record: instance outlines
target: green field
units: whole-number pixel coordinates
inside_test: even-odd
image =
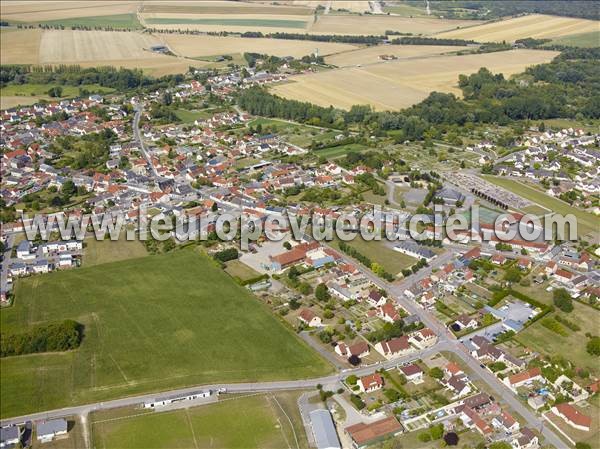
[[[86,327],[81,348],[65,353],[21,356],[2,359],[2,388],[0,396],[0,415],[4,417],[141,393],[215,382],[253,381],[315,377],[330,372],[329,365],[295,336],[264,306],[206,257],[192,248],[158,256],[152,256],[42,275],[20,280],[16,285],[14,306],[0,311],[0,321],[3,331],[18,331],[31,326],[63,319],[75,319]]]
[[[130,14],[123,14],[100,16],[81,17],[60,19],[38,22],[45,25],[54,26],[74,27],[81,26],[95,28],[97,27],[102,28],[136,29],[143,28],[137,19],[137,15],[133,13]]]
[[[19,85],[13,84],[9,84],[0,89],[0,96],[30,96],[43,97],[50,101],[60,99],[58,98],[52,98],[47,95],[48,91],[53,87],[62,87],[62,94],[61,98],[77,97],[80,96],[80,89],[85,89],[91,93],[96,93],[101,94],[114,92],[114,89],[107,87],[103,87],[97,84],[92,84],[77,86],[46,84],[25,84]]]
[[[226,267],[225,270],[230,276],[239,278],[243,281],[255,278],[261,275],[249,266],[238,260],[233,260],[226,263]]]
[[[543,326],[542,322],[547,318],[539,320],[518,334],[514,339],[524,346],[550,356],[561,355],[572,362],[579,368],[586,368],[597,375],[600,371],[597,362],[586,351],[587,338],[585,334],[590,331],[593,335],[598,335],[598,324],[600,320],[600,312],[588,306],[574,301],[574,310],[570,314],[559,311],[549,314],[548,317],[554,317],[558,315],[577,324],[582,330],[574,331],[562,325],[569,335],[563,336]],[[551,302],[551,294],[545,290],[532,297],[550,304]]]
[[[552,40],[548,45],[556,45],[554,44],[569,46],[590,48],[595,47],[600,47],[600,31],[595,31],[593,32],[574,34],[560,37]]]
[[[401,272],[402,269],[408,268],[416,262],[414,258],[393,250],[385,245],[385,241],[367,241],[359,237],[346,243],[357,250],[372,261],[378,263],[383,266],[386,271],[395,275]],[[337,239],[331,242],[335,248],[339,250],[339,242]]]
[[[143,244],[138,240],[127,241],[125,238],[125,233],[123,233],[118,241],[112,241],[108,238],[104,240],[99,241],[92,237],[84,240],[83,266],[87,267],[106,263],[136,258],[142,257],[148,254]]]
[[[209,18],[199,19],[191,18],[149,18],[145,20],[148,24],[155,25],[173,25],[178,24],[201,25],[217,25],[232,26],[265,27],[288,28],[305,29],[307,22],[300,20],[272,19],[225,19]]]
[[[489,176],[482,176],[488,181],[513,192],[554,212],[562,215],[573,214],[577,218],[578,228],[578,235],[583,236],[593,231],[600,232],[600,224],[598,218],[577,208],[573,207],[562,201],[549,196],[541,191],[509,178]]]
[[[91,418],[94,445],[96,449],[133,449],[210,448],[281,448],[296,447],[295,438],[298,438],[299,447],[307,447],[304,431],[296,402],[300,392],[291,392],[272,395],[235,396],[216,403],[188,409],[160,412],[148,412],[140,414],[140,410],[128,409],[93,414]],[[291,418],[291,426],[286,414]]]
[[[326,158],[327,159],[333,159],[341,157],[345,155],[350,152],[356,152],[358,153],[366,150],[366,147],[363,145],[354,143],[352,144],[342,145],[334,147],[322,149],[323,150],[315,150],[314,152],[317,156]]]

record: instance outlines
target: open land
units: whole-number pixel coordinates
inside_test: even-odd
[[[529,38],[556,38],[569,35],[600,31],[600,22],[586,19],[553,16],[536,14],[488,23],[473,27],[445,32],[435,36],[441,38],[452,38],[472,40],[480,42],[500,42],[504,41],[513,42],[518,39]]]
[[[87,1],[75,2],[53,1],[36,2],[22,1],[14,2],[2,2],[0,6],[0,15],[3,20],[20,22],[37,23],[46,21],[86,17],[115,15],[133,13],[137,10],[139,2],[133,1]]]
[[[578,230],[578,234],[581,236],[593,231],[598,232],[600,225],[597,218],[591,214],[574,207],[558,199],[549,196],[537,189],[533,188],[513,179],[493,176],[483,176],[486,180],[515,193],[547,209],[563,215],[572,214],[577,218]]]
[[[293,77],[286,83],[279,84],[272,89],[274,93],[285,97],[314,103],[323,106],[331,105],[346,109],[355,104],[369,104],[379,110],[397,109],[410,106],[423,100],[433,91],[449,92],[460,94],[457,84],[459,74],[470,74],[485,66],[495,73],[502,73],[506,76],[522,72],[528,66],[549,61],[559,53],[539,50],[510,50],[512,51],[458,56],[444,56],[393,61],[362,67],[352,67]]]
[[[330,43],[260,38],[253,39],[233,37],[199,36],[173,34],[165,36],[165,40],[170,49],[176,53],[188,57],[195,57],[225,54],[236,54],[250,52],[280,56],[291,56],[298,58],[315,52],[315,48],[319,48],[319,54],[323,56],[345,51],[354,50],[359,47],[348,44]]]
[[[88,267],[101,264],[143,257],[148,254],[143,244],[138,240],[133,240],[129,241],[125,239],[125,234],[124,232],[116,242],[109,239],[99,241],[92,237],[84,240],[83,266]]]
[[[328,372],[330,367],[285,327],[245,289],[239,286],[209,259],[193,249],[172,253],[53,273],[19,281],[15,291],[15,305],[0,312],[3,331],[17,331],[32,326],[64,319],[73,319],[85,325],[85,334],[81,347],[74,351],[3,358],[0,416],[10,416],[132,394],[219,381],[251,381],[314,377]]]
[[[17,63],[26,64],[35,64],[39,63],[39,49],[42,32],[37,29],[29,30],[11,29],[8,28],[0,30],[0,65]]]
[[[381,62],[380,56],[385,55],[392,55],[400,59],[417,58],[432,55],[437,55],[465,50],[468,47],[447,46],[389,45],[387,46],[375,46],[358,49],[351,51],[347,51],[330,56],[324,59],[327,63],[340,67],[355,66],[359,64],[363,65]],[[327,55],[321,51],[321,44],[319,44],[319,54]]]
[[[585,33],[568,35],[553,39],[549,45],[557,44],[569,46],[589,48],[596,47],[600,46],[600,30]]]
[[[220,402],[193,408],[159,412],[148,412],[140,414],[140,410],[126,409],[94,414],[91,418],[94,443],[95,447],[100,449],[173,448],[207,447],[228,448],[280,448],[294,446],[297,437],[301,448],[307,447],[306,438],[296,402],[300,392],[287,392],[274,395],[266,394],[228,397],[223,395]]]
[[[381,15],[357,16],[327,14],[319,17],[310,29],[310,33],[321,34],[339,34],[362,35],[380,35],[384,34],[386,30],[398,31],[403,33],[424,34],[431,34],[463,27],[472,26],[481,23],[477,21],[442,19],[420,18],[409,18],[405,17]]]

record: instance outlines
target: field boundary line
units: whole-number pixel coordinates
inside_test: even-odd
[[[291,427],[294,437],[296,444],[297,449],[301,449],[300,448],[297,436],[292,422],[290,418],[281,405],[275,396],[272,396],[272,398],[276,403],[282,412],[283,412],[287,419]]]

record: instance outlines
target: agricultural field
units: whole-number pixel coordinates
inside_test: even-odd
[[[202,14],[206,15],[215,14],[242,15],[252,14],[269,15],[312,15],[313,12],[311,8],[302,7],[302,5],[296,6],[291,5],[281,6],[270,5],[258,3],[253,4],[244,2],[220,1],[172,2],[167,3],[147,3],[142,6],[141,13],[146,14],[176,13],[179,14]]]
[[[141,29],[141,25],[138,20],[136,14],[132,13],[126,14],[100,16],[80,17],[42,21],[40,23],[45,25],[70,27],[79,26],[83,26],[92,28],[99,27],[106,27],[122,29]]]
[[[400,45],[388,45],[386,46],[372,46],[339,53],[326,57],[324,62],[340,67],[344,67],[360,65],[365,65],[384,62],[380,58],[381,55],[391,55],[395,56],[399,59],[409,59],[455,52],[467,49],[467,47],[448,46]],[[319,54],[323,53],[319,44]]]
[[[323,56],[357,49],[357,46],[346,44],[289,40],[260,38],[253,39],[234,37],[223,37],[200,35],[196,36],[190,35],[171,34],[165,36],[165,42],[174,53],[188,57],[194,57],[231,54],[241,54],[248,52],[267,54],[277,56],[292,56],[297,58],[314,53],[317,47],[319,54]]]
[[[596,47],[600,46],[600,31],[592,31],[592,32],[577,34],[573,34],[566,36],[560,37],[552,40],[549,44],[550,45],[556,44],[569,46],[589,48]]]
[[[341,15],[329,14],[319,16],[317,21],[310,28],[310,32],[316,34],[338,34],[361,35],[380,35],[384,34],[386,30],[398,31],[403,33],[424,34],[432,34],[464,27],[473,26],[483,22],[464,20],[453,20],[429,18],[412,18],[396,16],[378,15],[368,15],[364,16],[352,15]]]
[[[600,31],[600,22],[586,19],[553,16],[536,14],[503,20],[463,29],[459,29],[439,34],[438,38],[452,38],[472,40],[480,42],[513,42],[518,39],[527,38],[555,38],[577,34]]]
[[[161,43],[156,39],[146,34],[126,32],[82,31],[57,31],[52,30],[43,32],[40,45],[40,63],[68,63],[92,61],[97,61],[100,65],[104,60],[135,59],[143,59],[161,56],[150,53],[148,50],[151,46]]]
[[[259,273],[249,266],[238,260],[233,260],[226,263],[225,271],[232,277],[236,278],[236,277],[243,281],[256,278],[261,275]]]
[[[39,49],[42,32],[36,29],[30,30],[22,30],[14,28],[5,28],[0,30],[0,65],[19,63],[22,64],[35,64],[39,63]]]
[[[37,23],[47,21],[86,17],[115,15],[135,13],[139,4],[139,1],[81,1],[75,2],[53,1],[36,2],[20,1],[2,1],[0,5],[0,15],[2,19],[11,22],[16,22]]]
[[[111,65],[116,67],[139,68],[155,76],[186,72],[189,66],[202,67],[214,67],[214,63],[153,53],[147,50],[151,45],[160,44],[159,40],[149,35],[135,32],[84,31],[62,30],[24,30],[10,29],[1,31],[1,64],[78,64],[84,67]],[[24,100],[16,104],[27,102]]]
[[[543,192],[513,179],[493,176],[483,176],[486,180],[515,193],[539,205],[556,213],[565,215],[572,214],[577,218],[578,230],[578,235],[582,236],[594,231],[599,233],[600,229],[600,225],[597,217],[570,205],[558,199],[548,196]]]
[[[505,52],[456,56],[442,56],[393,61],[362,67],[351,67],[292,77],[285,83],[278,84],[272,88],[272,92],[287,98],[311,102],[326,107],[330,105],[348,110],[353,104],[369,104],[378,110],[394,110],[413,105],[425,99],[431,91],[448,92],[461,95],[457,85],[459,75],[473,73],[485,66],[495,73],[502,73],[507,76],[522,72],[527,66],[548,62],[556,56],[558,52],[535,50],[512,50]]]
[[[85,326],[84,338],[79,349],[62,353],[28,355],[2,358],[2,390],[0,394],[0,416],[5,417],[141,393],[215,382],[253,381],[315,377],[330,372],[330,366],[289,330],[243,287],[239,286],[211,260],[193,248],[162,255],[145,257],[55,273],[19,280],[15,292],[15,305],[0,312],[0,320],[3,332],[18,331],[31,326],[66,319],[74,319]]]
[[[302,422],[296,402],[301,392],[286,392],[275,394],[242,395],[230,397],[226,395],[219,402],[187,409],[158,412],[141,412],[132,408],[106,412],[95,413],[90,417],[94,446],[99,449],[175,448],[208,447],[240,449],[296,447],[295,443],[289,447],[290,442],[298,441],[300,449],[308,447]]]

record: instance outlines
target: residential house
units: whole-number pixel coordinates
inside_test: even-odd
[[[561,403],[554,406],[551,410],[554,414],[562,418],[567,424],[576,429],[583,431],[589,432],[591,427],[592,422],[592,418],[582,413],[573,406],[573,405],[565,403]]]
[[[375,348],[379,353],[388,358],[389,358],[406,354],[413,350],[410,344],[407,336],[401,336],[385,341],[378,342],[375,346]]]
[[[423,382],[423,375],[424,373],[420,366],[414,364],[410,364],[406,366],[402,366],[399,368],[402,373],[405,377],[407,381],[412,382],[416,384],[419,384]]]
[[[384,383],[383,378],[379,373],[374,373],[374,374],[361,377],[358,381],[358,385],[361,392],[366,393],[372,392],[378,390],[382,388]]]
[[[335,352],[340,356],[350,358],[351,356],[355,356],[361,358],[366,356],[370,353],[370,349],[369,344],[363,341],[360,341],[352,345],[348,346],[343,342],[338,343],[335,348]]]
[[[511,445],[512,445],[513,449],[537,449],[539,445],[539,441],[538,437],[534,434],[532,430],[526,427],[521,430],[521,434],[519,437],[512,441]]]
[[[299,321],[300,321],[309,327],[322,327],[322,322],[321,318],[316,315],[312,310],[308,309],[302,309],[298,317]]]
[[[466,314],[460,314],[452,325],[454,329],[461,331],[465,329],[476,329],[479,325],[478,321],[474,318]]]
[[[53,440],[57,437],[62,435],[66,435],[68,429],[66,420],[62,418],[56,419],[36,422],[36,428],[37,439],[43,443],[49,442]]]
[[[437,335],[429,328],[424,328],[409,334],[409,343],[410,343],[419,349],[424,349],[433,345],[437,342]]]
[[[492,425],[496,428],[508,434],[511,434],[518,431],[520,427],[518,421],[514,419],[510,413],[503,411],[500,415],[496,416],[492,421]]]
[[[345,428],[345,431],[349,436],[352,442],[353,449],[362,449],[372,444],[383,440],[386,438],[399,435],[403,431],[403,427],[394,416],[392,416],[368,424],[360,423]]]
[[[506,385],[514,391],[521,386],[525,385],[529,385],[535,381],[545,383],[545,378],[542,376],[540,367],[535,367],[523,372],[504,378],[503,381]]]

